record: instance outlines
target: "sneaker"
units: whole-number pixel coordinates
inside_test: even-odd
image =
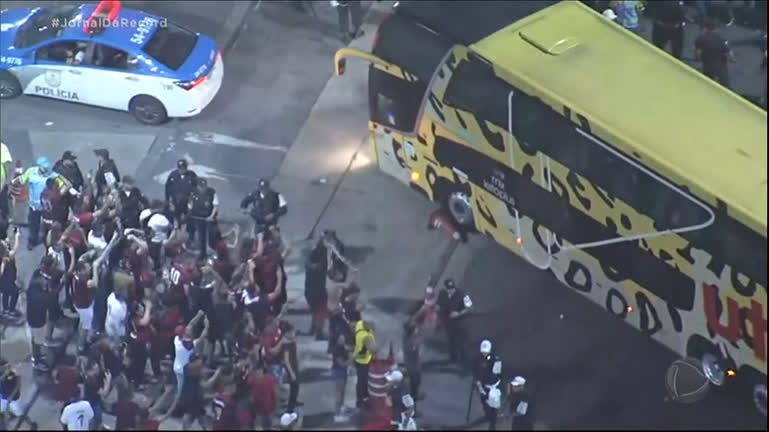
[[[6,311],[6,312],[10,317],[15,318],[21,318],[23,315],[20,311],[16,310],[12,310],[10,311]]]
[[[342,423],[347,422],[351,419],[349,417],[343,414],[336,414],[338,415],[334,415],[334,422],[337,423]]]

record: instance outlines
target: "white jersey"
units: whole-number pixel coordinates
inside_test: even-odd
[[[171,227],[171,223],[165,215],[161,214],[157,213],[157,214],[152,215],[147,223],[148,228],[151,230],[151,242],[161,243],[167,240],[169,231]]]
[[[60,422],[65,425],[69,431],[88,431],[91,421],[94,417],[94,413],[90,403],[86,399],[68,404],[63,410],[60,418]]]
[[[188,364],[191,355],[194,350],[194,346],[188,350],[183,343],[181,337],[177,336],[174,338],[175,355],[173,367],[174,372],[179,373],[183,373],[184,367]]]
[[[105,330],[108,336],[125,336],[126,322],[128,312],[126,303],[123,301],[118,299],[114,292],[107,298],[107,313],[105,325]]]

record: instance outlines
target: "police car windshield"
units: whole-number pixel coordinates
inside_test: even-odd
[[[159,27],[152,37],[145,45],[142,50],[172,70],[177,71],[189,56],[196,44],[198,36],[194,33],[179,26],[168,22],[167,25]]]
[[[35,45],[50,39],[56,38],[66,27],[66,23],[71,20],[77,7],[75,6],[61,6],[57,7],[42,9],[37,13],[20,29],[14,42],[15,48],[23,48]]]

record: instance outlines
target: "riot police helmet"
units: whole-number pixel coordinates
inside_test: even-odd
[[[263,191],[269,190],[270,188],[270,184],[269,180],[265,179],[259,179],[258,182],[257,186],[258,190]]]
[[[186,159],[179,159],[177,162],[177,168],[180,170],[184,171],[188,169],[188,163]]]
[[[208,186],[207,181],[205,178],[200,177],[197,181],[197,186],[202,189],[206,188]]]
[[[447,289],[454,289],[456,288],[456,284],[453,278],[448,278],[444,280],[444,287]]]

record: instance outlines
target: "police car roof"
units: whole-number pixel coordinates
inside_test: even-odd
[[[138,10],[121,7],[117,17],[118,22],[126,21],[127,24],[108,27],[101,32],[96,33],[91,36],[84,32],[83,27],[84,23],[91,15],[96,8],[95,4],[83,4],[78,9],[73,17],[74,24],[66,28],[59,37],[61,39],[66,39],[89,40],[98,43],[103,43],[130,52],[132,52],[144,46],[144,44],[139,45],[130,41],[138,27],[137,23],[144,18],[152,18],[158,20],[162,18]],[[151,39],[158,27],[151,28],[144,38],[145,43]]]

